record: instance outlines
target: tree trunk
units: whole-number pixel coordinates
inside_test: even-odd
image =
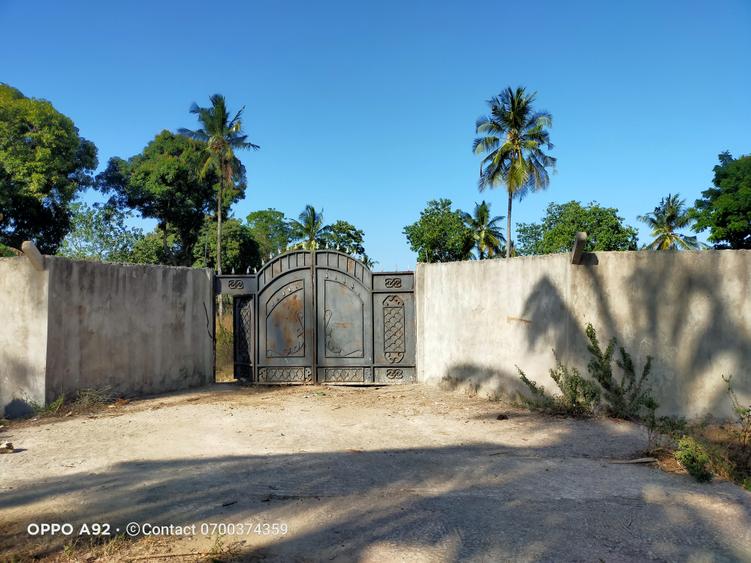
[[[513,194],[509,191],[508,197],[507,224],[506,259],[510,258],[511,252],[511,222],[512,206],[512,202]]]
[[[162,261],[166,261],[167,253],[167,233],[168,223],[164,222],[163,226],[162,249],[163,252],[162,257]]]
[[[224,179],[222,175],[220,179],[217,200],[217,244],[216,267],[218,275],[222,275],[221,258],[222,213],[222,196]],[[219,316],[221,320],[223,316],[223,306],[222,295],[218,296],[219,301],[218,306]]]

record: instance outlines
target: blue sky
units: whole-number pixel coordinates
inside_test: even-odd
[[[101,166],[111,157],[136,155],[160,130],[196,126],[188,108],[193,100],[205,106],[211,93],[222,92],[233,107],[246,106],[245,129],[262,150],[239,155],[248,169],[247,198],[232,209],[242,219],[252,210],[273,207],[295,217],[307,202],[325,210],[326,220],[347,219],[365,231],[367,251],[384,269],[413,267],[415,261],[401,230],[416,219],[427,200],[445,196],[467,211],[483,197],[491,201],[496,214],[506,213],[503,192],[477,193],[478,159],[471,153],[474,120],[485,111],[485,100],[508,85],[524,85],[539,92],[538,105],[554,114],[551,134],[559,164],[548,191],[531,195],[515,206],[514,222],[538,221],[548,202],[595,201],[618,208],[628,223],[637,225],[636,216],[652,209],[664,194],[679,192],[691,202],[709,185],[718,152],[751,153],[751,72],[751,4],[748,0],[512,3],[506,2],[339,1],[155,2],[37,2],[0,0],[0,78],[29,96],[45,98],[74,120],[82,134],[98,145]]]

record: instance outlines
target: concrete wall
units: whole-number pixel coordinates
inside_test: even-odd
[[[68,394],[84,388],[109,388],[113,393],[129,395],[161,392],[205,384],[213,380],[213,356],[211,312],[213,291],[211,271],[176,267],[104,264],[45,257],[45,272],[34,271],[25,257],[0,260],[0,289],[7,288],[0,296],[0,307],[9,321],[0,325],[0,372],[3,376],[0,392],[0,406],[6,406],[14,399],[43,398],[50,402],[63,393]],[[24,392],[25,388],[33,389],[34,394]]]
[[[515,365],[552,391],[556,386],[546,373],[554,365],[553,348],[562,360],[577,366],[585,374],[588,357],[584,327],[590,321],[598,331],[603,345],[613,335],[632,354],[639,370],[647,355],[653,356],[652,388],[663,413],[693,417],[709,413],[722,417],[732,415],[721,374],[735,374],[735,386],[747,403],[751,400],[751,251],[651,252],[645,251],[586,254],[582,265],[572,265],[568,254],[473,262],[417,265],[418,380],[455,386],[471,385],[483,393],[515,393],[522,390]]]
[[[37,271],[27,258],[0,258],[0,415],[16,416],[28,409],[27,403],[32,402],[43,404],[45,400],[44,384],[47,341],[48,271]]]

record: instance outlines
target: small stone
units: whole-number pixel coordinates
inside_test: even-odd
[[[7,453],[13,453],[15,450],[12,443],[10,442],[2,442],[4,443],[0,443],[0,454]]]

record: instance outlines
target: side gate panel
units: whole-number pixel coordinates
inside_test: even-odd
[[[397,273],[373,274],[374,289],[373,298],[374,363],[374,382],[390,384],[399,383],[410,383],[416,381],[415,365],[416,357],[415,351],[416,347],[414,289],[414,278],[412,273]]]
[[[234,321],[234,375],[236,379],[253,380],[254,376],[253,370],[255,355],[255,324],[254,301],[251,296],[236,296],[233,301],[234,309],[233,315]]]

